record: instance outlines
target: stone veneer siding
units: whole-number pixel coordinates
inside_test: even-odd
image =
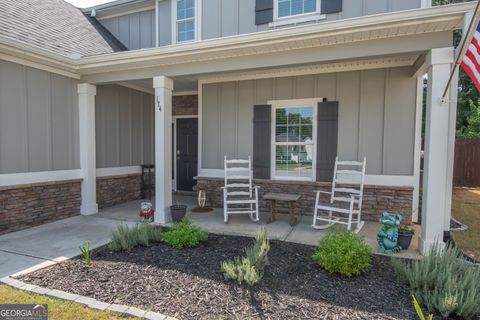
[[[193,115],[198,115],[198,95],[183,95],[181,96],[172,96],[172,116]]]
[[[81,195],[81,179],[42,183],[0,187],[0,234],[9,233],[70,217],[75,216],[80,214]]]
[[[99,208],[103,208],[135,200],[141,199],[141,174],[130,174],[126,175],[122,175],[103,177],[97,177],[97,201]]]
[[[362,219],[368,221],[378,221],[382,212],[387,211],[391,213],[400,213],[403,217],[403,221],[411,221],[412,215],[413,187],[398,187],[376,186],[365,185],[362,207]],[[308,215],[313,215],[316,194],[315,190],[331,191],[331,183],[315,182],[281,181],[254,179],[254,185],[259,186],[259,200],[260,211],[265,212],[270,212],[270,207],[262,197],[269,192],[284,193],[301,194],[302,197],[296,206],[296,210],[297,214]],[[223,192],[221,188],[225,185],[223,178],[215,178],[197,177],[197,184],[195,190],[205,189],[208,206],[220,208],[223,207]],[[277,202],[277,208],[280,210],[288,210],[288,204],[285,202]],[[322,195],[323,202],[328,203],[330,199],[328,195]]]

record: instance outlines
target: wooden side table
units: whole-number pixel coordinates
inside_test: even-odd
[[[271,216],[268,220],[267,223],[275,222],[276,218],[275,214],[278,212],[276,208],[276,201],[284,201],[289,202],[290,208],[290,226],[296,225],[297,221],[295,209],[295,204],[301,199],[301,195],[292,194],[276,193],[268,193],[262,197],[270,202],[271,212]]]

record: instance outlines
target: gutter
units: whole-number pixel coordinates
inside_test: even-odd
[[[85,57],[66,56],[12,39],[0,36],[0,53],[23,57],[30,60],[79,74],[87,74],[94,73],[88,69],[126,64],[135,62],[154,62],[161,64],[163,59],[173,60],[172,59],[205,54],[211,59],[213,53],[218,53],[229,50],[234,52],[239,49],[254,48],[261,46],[269,46],[290,41],[299,41],[317,38],[341,35],[356,32],[373,30],[381,28],[409,26],[427,22],[431,23],[452,20],[464,19],[466,13],[470,12],[475,8],[476,2],[466,2],[457,4],[417,9],[352,18],[310,25],[292,27],[253,33],[199,41],[154,48],[104,54],[95,56]],[[138,0],[118,0],[126,3]],[[169,62],[163,60],[164,64]]]

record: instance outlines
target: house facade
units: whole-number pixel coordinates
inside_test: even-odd
[[[469,3],[432,7],[429,0],[121,0],[81,11],[59,0],[17,2],[0,0],[2,10],[0,27],[0,234],[78,214],[94,214],[101,208],[140,198],[140,164],[155,164],[155,185],[156,221],[167,224],[173,191],[206,190],[208,205],[222,207],[223,158],[253,158],[254,182],[261,187],[260,192],[277,191],[303,194],[298,208],[301,214],[312,215],[316,189],[330,190],[335,157],[345,160],[367,160],[363,217],[376,222],[383,211],[402,213],[405,221],[422,222],[421,249],[424,253],[449,230],[456,106],[456,90],[450,91],[445,102],[441,98],[456,54],[452,46],[453,30],[462,29],[472,16],[474,5]],[[426,145],[422,213],[418,208],[419,196],[424,78],[427,82],[425,141]]]

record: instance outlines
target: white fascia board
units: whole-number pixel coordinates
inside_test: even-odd
[[[76,79],[80,79],[80,75],[77,71],[75,59],[61,55],[52,51],[41,48],[16,40],[2,36],[0,36],[0,59],[28,66],[34,68],[50,72],[59,74]]]

